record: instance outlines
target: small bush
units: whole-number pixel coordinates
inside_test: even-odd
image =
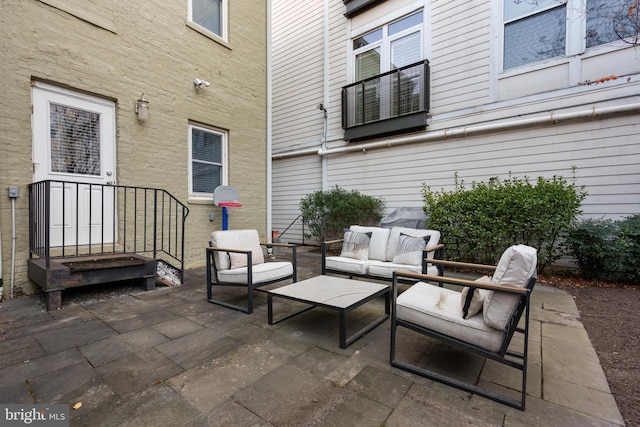
[[[628,280],[636,284],[640,284],[640,214],[636,214],[621,221],[619,227],[619,233],[617,242],[619,259],[620,261],[619,270],[624,279]]]
[[[570,230],[567,236],[566,243],[569,255],[574,258],[581,276],[590,279],[601,280],[607,278],[620,278],[636,284],[640,283],[640,215],[635,215],[618,221],[607,219],[586,219],[575,224]]]
[[[614,221],[605,219],[588,219],[577,223],[571,227],[567,235],[566,242],[570,255],[574,258],[581,276],[588,279],[601,279],[605,277],[615,270],[614,249],[614,244],[618,230],[617,224]]]
[[[300,201],[300,209],[302,217],[310,232],[304,235],[309,238],[314,239],[320,242],[340,238],[344,235],[344,230],[353,224],[364,225],[378,225],[384,209],[384,203],[381,199],[366,195],[354,190],[350,191],[337,187],[327,191],[317,191],[306,196]]]
[[[514,244],[526,244],[538,249],[538,267],[540,271],[563,256],[562,247],[558,244],[580,212],[580,205],[586,194],[583,189],[559,176],[548,179],[541,177],[533,184],[526,178],[509,178],[501,181],[495,177],[486,182],[473,183],[470,189],[465,188],[464,182],[458,182],[457,173],[454,191],[432,192],[429,186],[423,185],[424,211],[430,218],[429,227],[441,231],[448,258],[494,265],[504,250]]]

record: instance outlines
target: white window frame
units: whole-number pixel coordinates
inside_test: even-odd
[[[420,49],[420,56],[421,60],[426,59],[429,47],[429,33],[426,29],[429,18],[429,10],[424,6],[423,2],[419,2],[421,6],[417,8],[414,6],[402,8],[386,15],[381,19],[376,19],[360,27],[349,30],[349,36],[347,40],[348,64],[349,82],[356,82],[355,58],[358,54],[375,48],[381,46],[381,65],[380,74],[390,71],[391,42],[414,32],[416,27],[412,27],[396,34],[390,37],[388,35],[388,26],[401,19],[419,11],[423,11],[423,21],[418,30],[421,44]],[[381,28],[383,29],[383,36],[381,41],[356,49],[353,48],[353,40]]]
[[[217,34],[210,30],[193,21],[193,0],[188,0],[188,5],[187,26],[212,39],[224,45],[228,45],[228,0],[221,0],[221,34]]]
[[[629,47],[623,40],[617,40],[586,49],[586,0],[565,0],[559,2],[565,4],[566,10],[566,38],[565,55],[553,57],[521,65],[504,70],[504,45],[505,41],[504,32],[505,27],[504,12],[504,0],[493,0],[492,7],[498,12],[494,14],[494,24],[499,30],[495,51],[499,53],[498,73],[501,77],[521,74],[565,63],[572,63],[577,65],[575,59],[586,58]],[[545,8],[537,13],[541,13]]]
[[[188,185],[189,199],[193,201],[202,200],[209,202],[213,202],[213,192],[209,193],[197,192],[193,190],[193,164],[192,129],[198,129],[207,132],[219,135],[222,141],[222,158],[221,185],[228,185],[228,132],[224,130],[210,126],[190,122],[188,126]]]

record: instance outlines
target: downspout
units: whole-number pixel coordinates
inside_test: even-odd
[[[11,258],[11,266],[10,289],[10,299],[13,299],[14,282],[15,262],[15,247],[16,237],[15,214],[15,198],[11,197],[12,221],[12,235]]]
[[[320,106],[323,113],[324,123],[323,131],[322,150],[325,151],[328,149],[327,145],[328,123],[328,113],[327,108],[329,105],[329,26],[329,0],[325,0],[324,5],[324,18],[323,41],[323,102]],[[322,191],[328,191],[328,158],[324,155],[322,158],[321,187]]]
[[[581,119],[585,120],[592,119],[607,115],[636,113],[640,113],[640,103],[633,103],[624,105],[598,108],[594,104],[592,108],[569,113],[555,113],[551,111],[544,115],[532,118],[522,118],[499,123],[485,124],[474,126],[454,128],[435,131],[429,131],[421,134],[378,141],[370,143],[356,144],[330,149],[316,148],[308,148],[275,154],[273,157],[277,159],[300,156],[314,153],[322,156],[380,148],[416,143],[433,142],[458,137],[469,136],[484,133],[505,131],[520,128],[552,124]]]
[[[272,219],[273,215],[272,210],[272,86],[271,82],[272,76],[272,52],[271,48],[272,36],[272,16],[271,1],[267,1],[267,7],[266,38],[267,43],[266,52],[266,114],[266,162],[266,192],[267,214],[266,218],[267,224],[267,241],[271,241],[273,235],[272,230]]]
[[[4,301],[3,300],[3,280],[2,267],[3,263],[2,254],[2,241],[1,226],[0,228],[0,302]]]

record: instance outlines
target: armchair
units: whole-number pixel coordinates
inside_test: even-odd
[[[212,303],[241,311],[248,314],[253,313],[253,291],[260,287],[281,281],[290,279],[296,283],[297,278],[296,245],[280,243],[260,243],[257,230],[223,230],[211,232],[210,247],[206,248],[206,264],[207,300]],[[220,286],[232,286],[243,287],[247,289],[247,302],[246,307],[227,302],[213,297],[213,288]],[[261,246],[274,247],[286,247],[292,250],[292,262],[282,261],[265,262]]]
[[[530,295],[536,280],[537,250],[528,246],[515,244],[504,252],[497,266],[492,266],[436,260],[432,261],[442,265],[485,270],[492,273],[492,277],[484,277],[474,281],[444,276],[435,276],[399,271],[395,272],[392,285],[392,304],[390,362],[392,366],[477,394],[521,410],[525,407]],[[466,351],[475,353],[504,365],[521,371],[521,387],[519,400],[503,396],[476,385],[476,381],[468,383],[425,367],[420,363],[411,364],[396,357],[398,327],[403,327]],[[398,296],[398,281],[404,278],[419,280]],[[512,338],[516,332],[522,334],[523,340],[516,351],[510,347]],[[447,288],[425,282],[449,284]],[[519,327],[519,321],[524,313],[524,323]],[[462,287],[462,293],[450,288]]]

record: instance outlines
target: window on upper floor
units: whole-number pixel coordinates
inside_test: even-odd
[[[424,60],[423,43],[424,12],[420,10],[354,37],[352,41],[353,77],[355,82],[342,88],[342,116],[346,140],[355,141],[378,136],[398,134],[426,128],[426,115],[429,105],[429,68],[428,61]]]
[[[354,80],[358,81],[420,61],[422,57],[422,40],[423,12],[419,11],[353,39],[353,49],[355,69]]]
[[[226,164],[227,142],[227,132],[199,125],[189,124],[189,192],[190,196],[212,198],[215,188],[221,185],[226,185],[227,168]]]
[[[211,34],[226,41],[227,39],[227,0],[189,0],[189,22],[197,29],[206,34]]]
[[[508,69],[555,57],[579,54],[590,48],[635,35],[639,32],[637,16],[637,0],[503,0],[504,38],[503,69]]]

